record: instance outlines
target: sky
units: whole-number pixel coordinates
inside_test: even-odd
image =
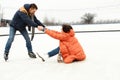
[[[101,7],[114,5],[118,4],[116,5],[120,4],[120,0],[21,0],[23,1],[19,0],[0,0],[2,1],[2,5],[6,7],[16,7],[16,8],[21,6],[26,3],[36,3],[39,7],[41,9],[81,9],[90,8]]]
[[[1,5],[4,10],[3,9],[4,14],[4,18],[10,18],[10,20],[13,16],[16,10],[18,10],[23,4],[28,3],[36,3],[39,9],[38,10],[36,14],[42,21],[44,17],[48,17],[51,20],[59,21],[59,20],[64,22],[65,21],[76,21],[80,20],[80,17],[86,13],[88,12],[97,14],[98,15],[96,19],[98,20],[99,19],[118,18],[119,13],[120,15],[120,9],[119,11],[120,5],[120,0],[1,0]]]

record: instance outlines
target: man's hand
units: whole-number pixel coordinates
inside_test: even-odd
[[[44,28],[41,26],[39,26],[37,27],[39,31],[42,31]]]

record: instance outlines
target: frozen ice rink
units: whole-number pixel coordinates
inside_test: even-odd
[[[15,36],[15,38],[13,44],[11,48],[8,62],[5,62],[3,58],[4,49],[8,36],[0,36],[0,80],[120,80],[120,31],[115,31],[117,32],[96,32],[80,33],[76,33],[76,36],[81,44],[85,52],[87,57],[85,61],[70,63],[72,64],[57,63],[56,56],[53,57],[48,59],[44,62],[42,62],[40,58],[32,59],[29,58],[23,37],[20,35]],[[32,40],[33,49],[35,53],[37,52],[41,55],[59,46],[59,41],[52,38],[45,34],[36,34],[33,41]],[[108,30],[120,30],[120,24],[102,24],[100,25],[79,25],[73,26],[74,30],[77,31],[89,31]],[[0,28],[0,35],[7,34],[8,34],[9,30],[9,28]],[[51,29],[59,30],[60,28],[59,26],[55,26],[53,27],[47,27]],[[16,33],[19,34],[19,32]],[[40,31],[35,31],[38,32]]]

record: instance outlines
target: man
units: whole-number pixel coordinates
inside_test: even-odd
[[[40,27],[45,27],[36,17],[35,15],[34,15],[37,9],[38,9],[36,5],[37,4],[32,3],[34,4],[26,4],[17,11],[14,16],[10,24],[10,31],[8,40],[5,47],[4,56],[5,61],[9,60],[8,59],[9,51],[11,47],[12,43],[13,42],[16,31],[19,31],[22,35],[26,41],[26,45],[28,52],[29,57],[32,58],[36,58],[36,56],[33,52],[31,43],[28,33],[26,29],[26,25],[27,26],[37,27],[35,28],[42,26]]]

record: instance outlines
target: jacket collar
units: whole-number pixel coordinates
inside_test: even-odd
[[[20,11],[27,14],[28,15],[29,15],[28,12],[24,7],[24,6],[20,8],[19,11]]]

